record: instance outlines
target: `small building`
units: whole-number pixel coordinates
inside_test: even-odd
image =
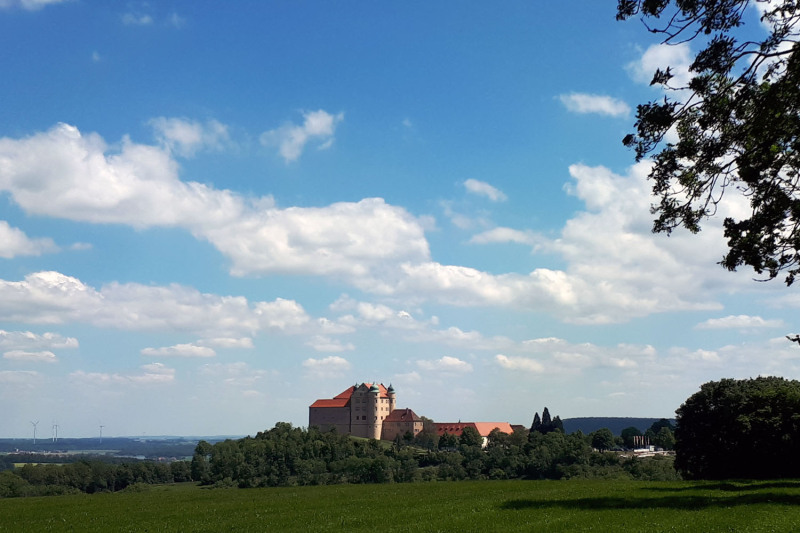
[[[414,411],[408,408],[403,409],[395,409],[383,420],[383,424],[381,436],[381,440],[393,440],[398,436],[402,437],[409,433],[414,437],[423,430],[423,419],[414,413]]]

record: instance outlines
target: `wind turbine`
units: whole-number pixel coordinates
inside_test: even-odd
[[[38,420],[36,421],[31,421],[31,423],[33,426],[33,443],[35,447],[36,441],[36,430],[39,422]]]
[[[101,424],[99,425],[100,433],[100,437],[99,439],[101,445],[102,443],[102,431],[104,427],[105,426]]]

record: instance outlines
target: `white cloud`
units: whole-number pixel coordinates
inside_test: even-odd
[[[336,126],[344,119],[344,113],[332,114],[320,109],[303,113],[304,120],[302,125],[287,124],[279,128],[267,131],[261,135],[260,142],[266,146],[278,146],[280,154],[287,163],[297,160],[310,140],[315,139],[320,142],[318,149],[328,149],[333,143]]]
[[[186,157],[191,157],[198,151],[203,149],[214,150],[220,150],[231,142],[227,126],[215,120],[209,120],[204,124],[198,121],[180,118],[157,117],[149,121],[155,132],[159,142],[173,153]]]
[[[0,371],[0,383],[7,385],[28,385],[41,375],[35,371]]]
[[[473,244],[510,243],[523,244],[533,246],[542,239],[534,233],[530,231],[522,231],[504,227],[498,227],[475,235],[468,241]]]
[[[670,83],[671,87],[679,88],[687,86],[693,75],[688,71],[693,60],[691,56],[691,50],[688,42],[683,42],[675,45],[659,44],[652,44],[643,54],[640,59],[631,63],[627,67],[628,72],[635,81],[646,84],[650,84],[657,69],[665,70],[668,66],[673,77]]]
[[[543,373],[545,369],[543,365],[539,361],[524,357],[509,357],[505,355],[499,354],[494,357],[497,364],[508,370],[516,370],[535,373]]]
[[[156,226],[182,226],[198,232],[207,226],[219,227],[240,216],[245,207],[241,198],[229,191],[220,191],[195,182],[184,183],[178,179],[178,166],[167,151],[157,147],[137,144],[124,137],[118,150],[112,151],[98,135],[83,135],[73,126],[60,124],[47,131],[20,140],[0,138],[0,190],[9,192],[14,201],[28,213],[95,223],[119,223],[141,228]]]
[[[196,344],[200,346],[208,346],[226,349],[236,348],[243,349],[252,349],[254,346],[252,338],[248,337],[235,338],[225,337],[219,337],[215,338],[198,340]]]
[[[154,357],[167,357],[206,358],[216,356],[216,352],[211,348],[204,346],[200,346],[190,343],[188,344],[178,344],[173,346],[156,348],[145,348],[140,351],[143,356]]]
[[[11,8],[20,7],[26,10],[35,11],[47,6],[72,1],[70,0],[0,0],[0,9],[5,8]]]
[[[144,13],[127,12],[121,16],[122,23],[126,25],[137,26],[148,26],[153,24],[154,20],[152,16],[148,14]]]
[[[8,331],[0,330],[0,349],[19,349],[23,350],[42,349],[73,349],[79,346],[78,340],[71,337],[64,337],[59,334],[49,332],[42,334],[36,334],[29,331]]]
[[[501,191],[488,183],[474,179],[467,179],[463,184],[467,191],[480,196],[484,196],[494,202],[501,202],[507,200],[507,196]]]
[[[726,317],[709,319],[695,326],[696,329],[739,329],[746,330],[755,329],[785,327],[784,321],[779,319],[766,320],[758,316],[738,315],[731,315]]]
[[[337,377],[342,375],[351,368],[351,364],[345,359],[339,356],[331,356],[319,359],[310,358],[303,361],[302,365],[310,374],[321,377]]]
[[[19,322],[54,324],[73,322],[87,323],[95,326],[135,331],[154,330],[180,331],[219,335],[225,337],[245,333],[250,334],[267,329],[287,333],[295,333],[311,320],[297,301],[278,299],[271,302],[249,302],[245,297],[223,296],[201,293],[195,289],[179,285],[157,286],[113,283],[96,289],[75,278],[56,272],[40,272],[27,275],[23,281],[0,281],[0,320]]]
[[[351,343],[343,343],[342,341],[323,335],[315,335],[308,341],[305,344],[311,347],[318,352],[338,352],[351,351],[355,349],[355,345]]]
[[[51,253],[60,250],[50,238],[42,238],[30,239],[22,230],[10,226],[6,221],[0,220],[0,258],[4,258],[9,259],[14,257],[27,255],[32,256],[38,256],[44,253]]]
[[[48,131],[23,139],[0,138],[0,191],[7,191],[13,200],[28,213],[95,223],[118,223],[140,228],[160,226],[185,228],[198,238],[207,240],[232,261],[231,271],[235,275],[261,275],[275,273],[306,274],[341,277],[364,289],[386,292],[379,279],[379,270],[394,269],[399,262],[425,260],[430,255],[423,222],[401,208],[389,205],[379,198],[336,203],[329,206],[277,209],[270,197],[245,199],[227,190],[220,190],[195,182],[183,182],[178,179],[178,167],[169,149],[137,144],[124,138],[118,151],[112,151],[98,135],[82,135],[75,127],[62,124]],[[182,147],[197,146],[189,135],[177,145]]]
[[[624,102],[609,96],[579,93],[560,94],[559,99],[569,112],[584,114],[594,113],[604,115],[615,117],[626,117],[630,112],[630,107]]]
[[[252,212],[236,221],[205,232],[206,238],[233,261],[232,274],[239,275],[278,273],[326,275],[343,277],[362,287],[379,285],[374,274],[385,266],[404,261],[426,259],[430,254],[421,223],[403,209],[388,205],[380,198],[370,198],[354,203],[336,203],[326,207],[274,209]]]
[[[52,363],[58,360],[55,354],[50,351],[42,351],[34,352],[19,350],[14,350],[3,353],[3,358],[9,360],[27,362],[47,362]]]
[[[449,356],[443,356],[442,358],[435,360],[418,360],[417,364],[422,370],[429,371],[453,373],[467,373],[472,372],[473,368],[472,365],[455,357]]]
[[[175,370],[166,366],[161,363],[153,363],[140,366],[141,372],[125,374],[115,373],[87,372],[80,370],[70,373],[69,377],[72,381],[83,385],[87,384],[96,385],[136,385],[165,384],[174,382],[175,378]]]
[[[155,226],[182,227],[200,239],[207,240],[231,261],[231,273],[238,276],[281,274],[333,277],[368,293],[462,306],[495,306],[548,312],[568,322],[587,323],[619,322],[654,313],[679,310],[720,309],[712,295],[724,285],[731,291],[750,283],[748,277],[721,274],[716,264],[725,247],[719,222],[710,221],[699,236],[675,233],[669,238],[651,234],[650,193],[646,178],[648,163],[635,164],[626,175],[617,175],[605,168],[574,165],[568,168],[573,180],[566,190],[586,206],[572,217],[555,239],[502,227],[475,236],[476,242],[523,242],[560,257],[568,266],[563,270],[539,268],[529,273],[493,274],[465,266],[432,263],[423,220],[377,197],[317,207],[277,208],[271,198],[249,198],[178,178],[178,166],[168,148],[136,144],[125,138],[117,150],[112,152],[98,135],[82,135],[75,127],[63,125],[21,140],[0,138],[0,188],[28,213],[96,223],[120,223],[139,228]],[[254,318],[246,301],[228,298],[222,307],[239,307],[246,318],[218,335],[247,335],[263,326],[295,331],[307,321],[296,302],[279,301],[257,305]],[[165,291],[174,299],[172,289],[111,285],[101,291],[117,300],[148,300]],[[486,183],[469,179],[464,185],[491,198],[502,199],[504,195]],[[99,292],[62,280],[80,301],[95,301]],[[65,320],[67,311],[47,308],[33,319],[39,323],[52,322],[53,312]],[[722,217],[748,207],[729,201],[720,208]],[[32,301],[21,299],[7,314],[23,314]],[[118,311],[92,321],[118,323],[122,317]],[[179,318],[165,316],[163,320],[176,326]],[[0,283],[7,290],[23,287]],[[204,299],[199,293],[185,297]]]

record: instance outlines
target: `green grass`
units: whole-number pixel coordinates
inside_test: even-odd
[[[0,500],[0,532],[13,531],[278,531],[285,532],[328,531],[355,532],[448,531],[469,532],[506,531],[610,531],[654,533],[664,531],[800,531],[800,481],[699,483],[572,480],[568,481],[500,481],[331,486],[261,489],[203,489],[190,485],[157,486],[141,492],[11,499]]]

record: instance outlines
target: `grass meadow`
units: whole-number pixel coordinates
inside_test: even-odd
[[[664,531],[800,531],[800,481],[732,482],[644,482],[592,480],[547,481],[514,481],[435,482],[406,484],[352,485],[251,489],[208,489],[189,484],[145,487],[142,491],[11,499],[0,500],[0,531],[131,531],[282,531],[392,532],[585,531],[659,532]]]

